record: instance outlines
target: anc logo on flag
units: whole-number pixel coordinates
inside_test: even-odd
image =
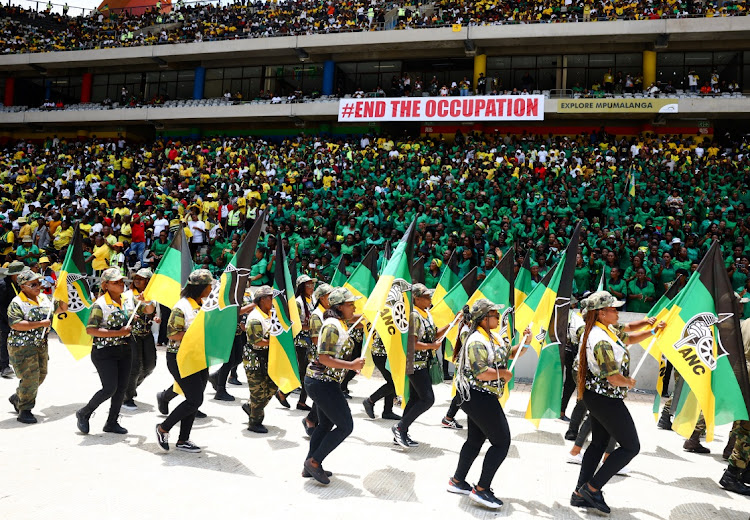
[[[390,313],[392,317],[392,322],[402,334],[408,332],[409,326],[409,317],[406,313],[406,308],[403,301],[403,293],[411,290],[411,285],[403,279],[399,278],[393,281],[391,288],[386,299],[386,306],[390,308]],[[387,320],[387,310],[380,316]]]
[[[66,286],[68,298],[68,312],[78,312],[86,308],[91,307],[92,303],[88,296],[90,292],[88,284],[86,280],[86,276],[76,273],[68,273],[66,276]]]
[[[714,326],[731,317],[731,315],[719,319],[715,314],[705,312],[696,315],[686,323],[682,331],[682,338],[673,345],[674,349],[683,357],[696,375],[701,375],[705,373],[705,367],[699,363],[699,360],[712,371],[716,369],[717,361],[713,354]],[[721,344],[720,338],[717,337],[717,345],[721,352],[718,357],[728,354]]]
[[[274,304],[270,312],[269,317],[271,321],[271,325],[268,333],[273,336],[278,336],[288,331],[291,327],[291,323],[284,323],[280,318],[276,308],[277,307],[276,298],[284,294],[284,292],[273,288],[273,293],[272,297],[274,301]]]

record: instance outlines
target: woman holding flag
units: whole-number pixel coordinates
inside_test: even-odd
[[[344,288],[335,288],[328,297],[331,307],[325,312],[314,359],[308,366],[304,384],[310,396],[317,406],[319,422],[311,436],[308,454],[303,464],[303,477],[310,476],[322,484],[330,484],[330,473],[325,471],[322,466],[324,459],[350,435],[353,429],[353,423],[350,409],[340,385],[348,370],[362,370],[365,361],[362,357],[351,361],[354,346],[350,338],[347,322],[353,319],[355,307],[353,302],[360,298]]]
[[[394,443],[406,448],[415,447],[419,445],[408,436],[408,429],[414,421],[434,404],[434,395],[428,368],[428,360],[431,353],[441,347],[443,337],[451,325],[447,325],[438,330],[428,309],[432,303],[433,289],[429,289],[423,284],[417,283],[412,286],[412,293],[414,308],[411,314],[410,330],[415,337],[414,373],[408,375],[409,383],[409,398],[400,421],[392,427]]]
[[[182,339],[198,314],[204,299],[211,293],[213,280],[211,273],[205,269],[198,269],[189,275],[187,283],[181,292],[181,297],[172,310],[167,326],[167,335],[170,342],[167,351],[167,367],[184,394],[185,400],[173,410],[164,421],[156,426],[157,443],[165,451],[169,450],[168,435],[173,426],[180,422],[180,433],[175,447],[179,450],[197,454],[202,450],[190,440],[190,435],[197,411],[203,400],[204,391],[208,380],[208,372],[207,368],[183,378],[180,373],[177,361],[177,356]]]
[[[333,291],[334,287],[326,283],[322,283],[314,290],[313,297],[317,304],[317,306],[310,316],[310,329],[309,329],[311,344],[308,353],[308,364],[314,360],[321,328],[324,321],[324,313],[330,308],[329,295]],[[317,406],[314,402],[307,416],[302,420],[306,435],[311,436],[318,423]],[[304,374],[300,371],[300,377],[304,378]]]
[[[576,490],[571,497],[571,506],[590,507],[608,514],[610,509],[604,500],[601,489],[615,474],[623,468],[638,454],[640,447],[637,431],[629,411],[624,402],[628,389],[635,388],[636,380],[630,377],[630,357],[627,345],[641,342],[665,327],[665,322],[659,322],[654,329],[628,333],[630,326],[618,326],[618,308],[625,304],[606,291],[597,291],[581,302],[585,324],[579,348],[578,367],[578,394],[588,409],[591,417],[592,441],[583,458]],[[598,467],[611,436],[620,444],[596,471]]]
[[[127,430],[117,423],[118,418],[128,384],[131,370],[132,356],[129,340],[131,328],[122,296],[125,290],[124,278],[119,268],[111,267],[102,272],[101,287],[103,294],[92,305],[86,329],[88,334],[94,338],[91,353],[91,359],[98,372],[102,387],[85,406],[76,412],[78,430],[87,435],[90,429],[89,420],[93,412],[105,401],[111,398],[110,410],[103,431],[120,434],[128,434]],[[154,306],[150,303],[144,310],[154,312]],[[142,302],[143,296],[139,295]]]
[[[514,375],[508,367],[508,361],[522,354],[531,342],[531,331],[527,328],[524,332],[525,342],[512,349],[507,335],[499,336],[491,332],[500,325],[500,311],[504,306],[483,298],[476,301],[471,310],[471,325],[464,345],[458,341],[455,356],[457,360],[456,375],[456,388],[463,401],[461,407],[468,416],[468,435],[460,453],[458,464],[453,477],[449,479],[447,492],[469,495],[471,500],[491,509],[499,509],[504,503],[494,495],[490,486],[495,475],[508,453],[511,437],[507,420],[499,400],[505,389],[505,385]],[[492,443],[485,456],[480,478],[473,488],[465,480],[486,439]]]

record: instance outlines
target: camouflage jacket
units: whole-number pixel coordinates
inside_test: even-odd
[[[11,300],[8,309],[8,323],[10,327],[22,321],[38,322],[46,320],[50,314],[53,305],[49,298],[43,294],[39,294],[37,304],[26,297],[25,293],[21,292]],[[27,331],[19,331],[11,329],[8,338],[8,348],[27,349],[36,349],[44,347],[47,343],[47,337],[42,327]]]
[[[95,301],[91,308],[87,327],[100,328],[108,330],[118,330],[124,327],[127,323],[129,317],[126,309],[121,305],[114,302],[110,297],[109,293],[105,293]],[[93,337],[93,347],[98,349],[108,347],[123,345],[128,343],[128,336],[122,336],[118,337]]]
[[[424,316],[416,307],[411,314],[412,326],[413,333],[416,337],[417,341],[424,343],[433,343],[436,339],[437,328],[429,311],[424,311]],[[428,360],[431,350],[415,350],[414,367],[415,371],[427,368]]]
[[[131,315],[135,311],[136,315],[131,324],[132,328],[132,332],[134,336],[142,337],[151,334],[151,328],[155,314],[155,312],[150,313],[146,313],[145,308],[150,302],[143,302],[139,307],[137,297],[139,293],[136,289],[131,289],[123,293],[122,297],[123,305],[128,314]]]
[[[167,325],[167,336],[171,336],[187,331],[200,310],[200,306],[196,301],[191,298],[181,298],[175,305],[171,312]],[[176,354],[180,347],[181,341],[170,340],[166,352]]]
[[[499,397],[503,395],[506,382],[499,378],[487,381],[480,380],[478,376],[491,369],[507,368],[511,351],[511,347],[506,336],[500,336],[496,334],[490,334],[479,328],[467,337],[464,347],[466,351],[466,364],[462,369],[465,376],[471,387],[479,391],[494,394]]]
[[[243,350],[243,359],[246,370],[267,370],[268,356],[268,346],[261,346],[255,345],[260,341],[269,339],[272,322],[271,317],[263,312],[260,308],[257,307],[247,315],[246,328],[248,341]]]
[[[614,387],[606,378],[619,373],[628,378],[629,374],[630,355],[628,348],[622,341],[627,337],[622,325],[612,326],[609,330],[597,322],[589,334],[586,347],[587,363],[588,367],[585,384],[585,388],[606,397],[624,399],[627,394],[627,387]]]
[[[323,323],[319,337],[315,359],[308,366],[306,376],[324,381],[340,383],[343,379],[348,369],[340,368],[333,368],[323,365],[319,360],[319,355],[327,355],[337,359],[350,361],[352,358],[354,345],[350,338],[347,326],[344,321],[334,318],[327,318]]]

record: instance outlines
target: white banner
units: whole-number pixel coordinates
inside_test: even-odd
[[[473,96],[451,97],[422,97],[340,99],[338,118],[338,122],[422,121],[527,121],[544,119],[544,95],[514,95],[512,96]]]

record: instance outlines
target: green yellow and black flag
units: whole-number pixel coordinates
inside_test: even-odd
[[[514,290],[514,300],[516,308],[523,302],[532,289],[532,284],[530,268],[530,256],[528,251],[515,277]]]
[[[362,296],[355,302],[355,312],[360,315],[364,309],[365,303],[376,286],[378,279],[377,265],[378,255],[378,250],[374,245],[365,256],[360,264],[354,270],[349,278],[343,285],[356,296]]]
[[[439,329],[447,325],[451,324],[477,290],[478,284],[478,271],[475,266],[473,269],[448,291],[445,295],[437,304],[432,307],[431,312],[435,325]],[[453,347],[456,341],[460,327],[456,325],[451,328],[446,334],[445,356],[450,359],[453,355]],[[490,277],[490,274],[485,280]]]
[[[332,277],[331,282],[332,287],[342,287],[346,281],[348,277],[345,267],[343,254],[340,259],[340,260]]]
[[[208,297],[204,299],[201,309],[183,337],[177,357],[177,362],[180,373],[183,378],[214,365],[227,362],[231,351],[238,320],[238,307],[242,305],[248,277],[252,266],[258,241],[267,213],[263,212],[258,218],[224,271]]]
[[[438,281],[438,284],[433,295],[433,305],[435,305],[443,299],[449,290],[453,288],[460,280],[459,274],[458,260],[459,256],[456,250],[454,250],[444,268]]]
[[[282,393],[286,394],[300,386],[300,378],[295,347],[291,307],[298,310],[293,291],[289,292],[293,285],[286,257],[280,240],[277,245],[273,286],[274,299],[271,314],[272,324],[269,337],[269,350],[268,375],[277,385]]]
[[[418,283],[425,284],[425,274],[424,259],[420,255],[413,264],[411,268],[412,283]]]
[[[750,389],[739,322],[738,307],[722,256],[719,242],[715,241],[686,285],[665,309],[657,315],[657,320],[666,321],[666,327],[659,332],[656,346],[681,375],[695,397],[695,404],[703,413],[706,423],[706,441],[712,442],[715,424],[725,424],[738,420],[747,420],[750,401]],[[687,432],[690,428],[686,427],[681,432]]]
[[[67,303],[68,307],[66,312],[53,316],[52,326],[57,333],[61,341],[78,361],[91,352],[92,340],[86,329],[93,300],[86,276],[86,264],[84,260],[81,235],[77,224],[76,225],[73,238],[68,247],[53,296],[54,300]]]
[[[173,238],[159,263],[144,292],[144,298],[151,301],[155,301],[172,309],[179,299],[181,290],[187,282],[188,277],[194,268],[186,236],[181,227]]]
[[[581,226],[580,221],[572,234],[568,247],[556,266],[528,295],[524,301],[516,310],[516,331],[521,335],[527,326],[532,323],[532,345],[539,358],[532,386],[529,404],[526,413],[526,418],[530,420],[538,427],[539,421],[544,418],[558,418],[560,414],[563,380],[564,351],[567,340],[567,332],[574,271]]]

